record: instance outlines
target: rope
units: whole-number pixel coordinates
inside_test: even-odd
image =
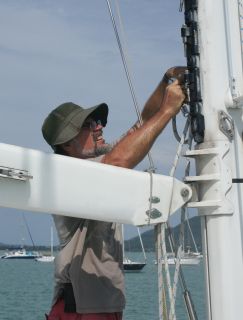
[[[167,287],[169,295],[170,307],[169,319],[172,320],[176,320],[175,309],[175,300],[173,296],[173,291],[171,285],[171,281],[170,277],[168,260],[166,247],[165,238],[165,223],[161,224],[160,223],[161,229],[161,237],[162,251],[162,255],[164,258],[165,275],[166,277]]]
[[[162,250],[161,231],[161,224],[160,224],[155,227],[155,229],[157,236],[157,250],[158,276],[158,290],[159,310],[159,320],[166,320],[168,319],[167,312],[166,293],[164,284],[163,273],[163,267]]]
[[[180,156],[181,156],[182,148],[186,140],[186,136],[190,125],[191,119],[189,115],[188,115],[186,123],[183,131],[182,136],[180,139],[180,140],[176,153],[171,170],[169,175],[172,177],[174,177],[175,173],[179,160]]]

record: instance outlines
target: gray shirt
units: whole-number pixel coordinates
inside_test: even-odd
[[[61,250],[55,260],[55,279],[56,283],[54,292],[53,305],[61,295],[64,283],[70,283],[72,284],[76,306],[76,313],[100,313],[119,312],[123,310],[125,306],[124,281],[122,249],[122,238],[121,225],[114,223],[110,223],[84,219],[53,215],[60,242]],[[98,161],[103,157],[99,157],[91,160]]]

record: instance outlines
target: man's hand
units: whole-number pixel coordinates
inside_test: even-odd
[[[170,79],[171,78],[175,78],[179,80],[181,82],[185,81],[184,80],[184,74],[187,68],[184,66],[174,66],[176,67],[172,67],[167,70],[164,76],[164,78]]]
[[[171,116],[172,117],[176,115],[179,112],[182,105],[186,97],[183,91],[183,89],[180,83],[180,80],[175,80],[175,81],[166,87],[163,100],[161,106],[162,109],[163,107],[163,110],[168,112]]]

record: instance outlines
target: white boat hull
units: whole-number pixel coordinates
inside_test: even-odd
[[[54,262],[55,257],[53,256],[42,256],[35,259],[35,260],[39,262],[43,262],[45,263],[48,262],[46,263],[50,262]]]

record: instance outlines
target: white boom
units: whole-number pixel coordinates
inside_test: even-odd
[[[150,174],[146,172],[141,172],[74,158],[45,153],[40,151],[4,144],[0,144],[0,206],[33,211],[106,221],[111,221],[135,225],[144,225],[167,221],[169,213],[174,212],[191,198],[191,188],[174,178],[153,174],[152,186],[150,182]],[[151,190],[152,192],[152,206],[150,206]]]

